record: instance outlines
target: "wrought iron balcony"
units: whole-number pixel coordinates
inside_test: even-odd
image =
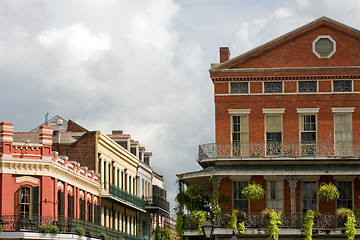
[[[207,159],[229,159],[264,158],[309,158],[324,157],[329,158],[344,157],[349,158],[353,157],[358,158],[360,157],[360,142],[350,141],[343,141],[341,142],[268,142],[228,143],[212,143],[201,145],[199,147],[198,161],[200,162]]]
[[[125,201],[134,206],[143,210],[145,210],[145,200],[137,196],[131,194],[121,189],[114,185],[110,184],[109,187],[109,193],[113,196],[121,200]]]
[[[56,225],[59,229],[59,233],[75,233],[75,228],[79,226],[85,228],[85,236],[93,236],[97,238],[102,238],[100,234],[105,233],[110,240],[117,240],[123,238],[133,240],[144,240],[149,238],[144,236],[144,238],[128,234],[112,229],[108,228],[89,222],[77,219],[72,218],[58,217],[47,217],[43,216],[37,217],[26,217],[18,215],[0,215],[0,223],[3,231],[12,231],[10,232],[19,231],[34,232],[38,232],[38,226],[43,225]]]
[[[158,207],[169,212],[170,208],[170,205],[168,201],[162,197],[160,196],[153,196],[146,199],[146,205],[152,207]]]
[[[318,215],[314,220],[314,229],[337,229],[335,228],[343,229],[345,220],[339,217],[337,217],[335,213],[324,213]],[[281,220],[282,224],[278,227],[285,229],[301,229],[303,221],[304,215],[297,213],[298,214],[283,213],[281,216]],[[238,221],[243,221],[246,228],[266,228],[268,225],[268,219],[262,217],[261,213],[252,213],[242,219],[238,219]],[[230,220],[230,216],[223,213],[220,213],[217,217],[213,223],[215,228],[228,228]],[[193,215],[186,215],[184,219],[184,230],[190,230],[197,229],[198,227]],[[356,213],[355,216],[358,223],[360,220],[360,214]]]

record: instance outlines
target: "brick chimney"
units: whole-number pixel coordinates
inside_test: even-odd
[[[40,143],[44,145],[52,145],[52,135],[53,131],[51,126],[42,125],[39,129],[39,135]]]
[[[13,134],[13,127],[12,123],[8,122],[1,122],[0,125],[0,144],[1,148],[0,149],[0,153],[7,154],[12,154],[12,150]]]
[[[229,60],[230,58],[230,52],[229,47],[220,47],[219,51],[220,53],[220,63],[222,63]]]

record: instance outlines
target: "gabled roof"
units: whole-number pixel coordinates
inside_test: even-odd
[[[281,45],[310,32],[320,27],[324,26],[346,34],[356,38],[359,40],[360,38],[360,31],[341,23],[327,17],[323,16],[307,24],[302,26],[279,37],[262,45],[231,59],[220,64],[214,64],[209,71],[210,73],[215,72],[220,72],[226,69],[237,69],[241,68],[243,63],[267,53],[276,48],[281,46]]]

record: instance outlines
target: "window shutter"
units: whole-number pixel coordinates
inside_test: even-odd
[[[39,187],[37,186],[32,188],[32,213],[33,217],[38,217],[39,215]]]
[[[96,205],[95,208],[95,223],[99,225],[101,225],[101,205]]]
[[[70,209],[71,213],[71,217],[74,218],[74,203],[75,203],[74,199],[74,195],[71,195],[70,200],[71,198],[71,211]]]
[[[20,197],[21,187],[15,192],[14,197],[14,211],[15,215],[20,215]]]
[[[93,222],[93,203],[90,203],[89,208],[89,217],[88,221],[91,222]]]
[[[65,198],[65,194],[66,193],[62,192],[60,194],[61,199],[60,212],[61,217],[62,215],[63,217],[65,213],[64,212],[64,207],[65,209],[64,204]]]
[[[82,200],[82,219],[85,220],[86,218],[86,200]]]

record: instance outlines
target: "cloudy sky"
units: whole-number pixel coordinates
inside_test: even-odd
[[[14,131],[29,131],[43,122],[46,112],[51,117],[59,115],[66,119],[72,119],[90,130],[100,130],[108,134],[113,129],[122,129],[153,153],[152,166],[158,173],[164,175],[171,203],[176,193],[175,174],[201,169],[196,162],[197,145],[214,141],[214,110],[212,85],[208,71],[210,63],[219,62],[219,46],[229,46],[233,57],[275,38],[322,16],[326,16],[360,30],[360,1],[356,0],[202,0],[55,0],[0,0],[0,56],[1,106],[0,121],[14,122]]]

